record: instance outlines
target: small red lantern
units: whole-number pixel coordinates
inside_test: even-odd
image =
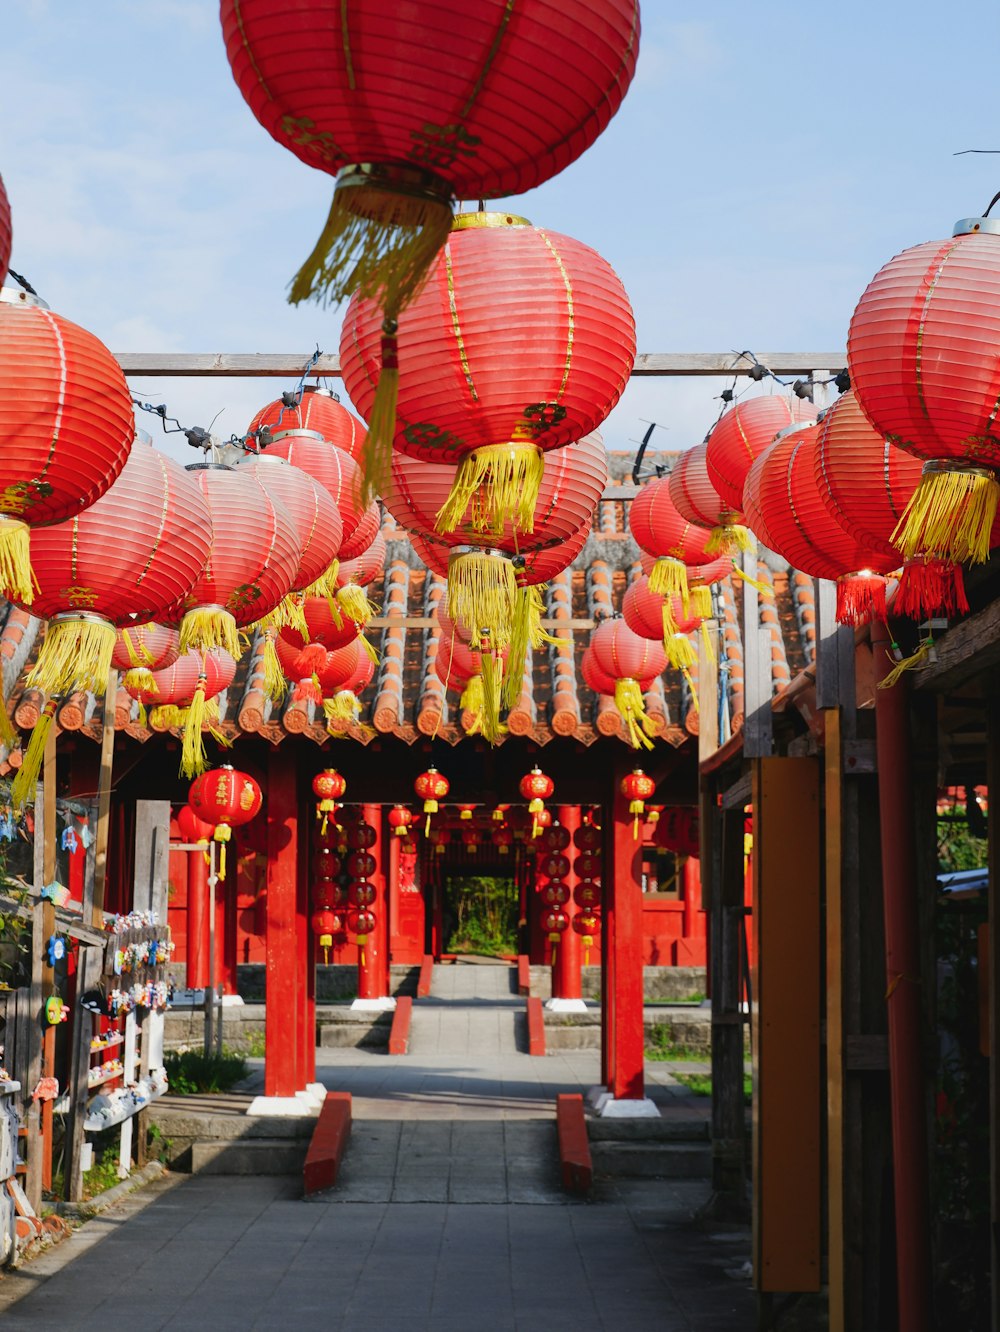
[[[311,894],[311,898],[314,908],[321,909],[333,909],[338,905],[341,897],[341,892],[338,886],[331,880],[320,878],[313,883]]]
[[[533,826],[533,819],[526,807],[518,805],[510,808],[507,815],[507,824],[511,830],[515,841],[523,842]]]
[[[571,924],[574,931],[581,936],[584,947],[584,954],[583,965],[589,965],[589,949],[594,945],[594,937],[600,929],[600,919],[593,911],[583,910],[573,917]]]
[[[316,873],[320,878],[332,880],[341,872],[341,861],[338,855],[332,850],[326,847],[317,847],[314,853],[314,868]]]
[[[312,787],[314,794],[317,798],[316,817],[321,820],[321,832],[326,832],[330,814],[335,811],[337,802],[346,792],[346,782],[342,775],[334,769],[328,767],[313,778]]]
[[[347,928],[349,932],[356,935],[356,940],[360,950],[360,965],[365,967],[365,947],[368,937],[375,929],[377,922],[376,914],[366,907],[353,907],[348,910],[346,920]]]
[[[440,801],[448,796],[450,785],[447,778],[432,766],[415,779],[414,788],[417,797],[423,801],[423,811],[426,816],[425,835],[429,835],[431,815],[438,812]]]
[[[602,857],[597,852],[585,851],[575,857],[573,866],[575,874],[581,879],[595,879],[600,877],[603,869]]]
[[[767,394],[737,402],[724,412],[708,435],[705,446],[705,458],[708,477],[723,501],[733,512],[742,510],[744,484],[751,465],[774,440],[778,433],[795,424],[815,421],[818,411],[809,400],[782,394]]]
[[[463,844],[471,854],[475,854],[482,842],[482,836],[481,831],[473,827],[463,829],[461,835]]]
[[[450,832],[446,828],[434,827],[429,829],[426,835],[428,840],[433,847],[435,855],[444,855],[451,836]]]
[[[375,845],[377,838],[376,830],[370,823],[360,821],[347,828],[347,840],[348,846],[355,850],[366,850]]]
[[[549,852],[541,857],[539,865],[540,872],[550,879],[562,879],[569,873],[570,867],[569,859],[560,852]],[[544,835],[542,839],[544,846],[545,842]]]
[[[656,830],[656,845],[684,857],[699,855],[699,817],[697,809],[691,807],[675,806],[666,808]]]
[[[541,826],[537,816],[544,808],[544,801],[552,796],[555,787],[552,779],[545,775],[536,764],[530,772],[520,780],[519,789],[521,796],[529,801],[528,810],[533,818],[532,836],[537,837]]]
[[[571,893],[567,885],[561,881],[555,880],[545,885],[541,892],[542,900],[550,907],[566,905],[570,899]]]
[[[618,711],[626,725],[629,741],[633,748],[653,748],[653,743],[646,732],[647,719],[643,695],[652,680],[666,669],[667,657],[661,644],[635,634],[622,618],[603,620],[593,632],[588,650],[599,677],[595,683],[612,682],[612,691]],[[594,676],[589,666],[584,675]]]
[[[509,829],[501,826],[494,829],[492,833],[492,838],[493,844],[501,855],[508,855],[514,840],[514,833]]]
[[[552,907],[543,913],[541,921],[542,929],[548,936],[553,946],[557,945],[561,936],[569,926],[569,918],[566,912],[559,907]]]
[[[399,838],[406,838],[410,835],[409,831],[415,820],[415,814],[406,805],[395,804],[388,814],[388,821],[394,835]]]
[[[459,809],[459,816],[461,821],[467,821],[472,820],[475,808],[475,804],[460,804],[456,807]]]
[[[554,852],[560,852],[565,850],[570,846],[571,836],[569,832],[563,825],[556,823],[545,830],[541,838],[543,846],[548,850]]]
[[[376,859],[369,851],[361,850],[352,850],[344,861],[346,872],[354,878],[367,878],[374,874],[376,869]]]
[[[186,843],[206,843],[211,840],[214,829],[211,823],[198,817],[189,805],[184,805],[179,810],[176,817],[180,834]]]
[[[633,831],[634,840],[639,838],[639,819],[645,812],[645,803],[655,792],[655,781],[647,775],[638,767],[623,778],[620,784],[621,794],[630,800],[629,813],[634,816]]]
[[[601,905],[601,889],[595,882],[585,881],[577,885],[573,893],[574,900],[581,909],[592,912],[598,910]]]
[[[313,932],[318,938],[319,945],[324,949],[324,961],[326,961],[329,948],[332,946],[333,940],[332,936],[342,928],[342,921],[340,916],[331,909],[323,907],[315,911],[311,918],[311,927]]]
[[[553,815],[549,809],[543,808],[536,813],[534,817],[535,826],[538,831],[534,834],[537,841],[541,836],[552,824],[553,820]]]
[[[363,879],[356,879],[349,884],[347,890],[347,900],[353,907],[369,907],[376,899],[376,889],[372,884]]]
[[[197,815],[214,825],[213,840],[220,844],[219,879],[225,880],[226,843],[231,839],[232,828],[247,823],[259,813],[262,805],[262,792],[253,778],[228,764],[200,775],[191,785],[187,802]]]
[[[412,835],[408,835],[400,842],[400,854],[406,856],[414,856],[417,851],[417,844]]]
[[[602,849],[603,837],[601,829],[591,824],[584,823],[574,831],[573,838],[574,845],[579,849],[585,851],[594,851],[598,852]]]

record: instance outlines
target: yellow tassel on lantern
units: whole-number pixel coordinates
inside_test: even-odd
[[[34,800],[48,735],[54,723],[58,700],[51,697],[47,702],[35,726],[27,749],[24,753],[21,766],[16,773],[11,788],[11,801],[15,809],[19,809]]]
[[[340,690],[332,698],[324,699],[323,706],[324,714],[329,725],[336,721],[349,725],[360,717],[362,703],[351,690]]]
[[[492,647],[501,653],[511,645],[515,606],[518,590],[512,561],[499,551],[462,548],[453,551],[449,558],[448,573],[448,614],[452,621],[470,627],[472,649],[479,651],[482,639],[482,631],[488,628]]]
[[[890,539],[910,558],[923,555],[945,558],[955,563],[983,563],[989,559],[992,529],[1000,500],[1000,481],[995,471],[958,461],[937,461],[925,463],[920,481]]]
[[[638,840],[639,832],[639,820],[645,809],[644,800],[640,799],[634,799],[630,801],[629,812],[634,816],[633,831],[633,836],[634,840]]]
[[[737,551],[747,551],[753,549],[753,538],[746,527],[734,521],[736,514],[724,513],[719,524],[714,527],[705,546],[706,553],[713,555],[733,554]]]
[[[378,494],[385,492],[390,478],[392,450],[395,433],[399,385],[397,320],[388,316],[383,320],[381,346],[381,368],[369,417],[367,435],[362,448],[361,464],[363,481],[362,498],[366,505]]]
[[[0,692],[0,742],[9,750],[16,748],[17,736],[7,711],[6,704]]]
[[[287,691],[288,683],[280,664],[275,645],[277,633],[275,628],[269,627],[264,630],[264,637],[262,653],[263,675],[263,689],[266,696],[275,704],[280,703]]]
[[[300,595],[307,597],[334,597],[337,590],[337,582],[340,560],[335,558],[324,572],[308,587]]]
[[[648,585],[651,592],[670,598],[676,596],[680,596],[685,615],[689,614],[689,593],[686,567],[681,560],[670,557],[661,557],[656,560],[650,573]]]
[[[191,649],[206,650],[223,647],[236,661],[240,659],[243,649],[239,632],[232,614],[219,605],[196,607],[186,613],[181,624],[179,649],[181,656]]]
[[[435,527],[440,533],[462,530],[467,510],[472,506],[469,520],[474,531],[496,536],[501,536],[508,524],[523,533],[534,531],[534,512],[544,471],[544,453],[534,443],[513,441],[505,444],[483,446],[474,450],[462,459],[448,498],[435,517]]]
[[[711,587],[702,583],[689,589],[690,606],[692,615],[704,619],[712,618],[713,614]]]
[[[702,621],[700,628],[701,636],[705,651],[707,660],[711,663],[715,664],[716,658],[715,651],[711,635],[706,622]]]
[[[219,844],[219,866],[217,878],[221,881],[226,878],[226,844],[231,840],[232,830],[229,824],[218,824],[215,829],[212,839]]]
[[[123,683],[130,692],[140,693],[141,692],[154,694],[158,692],[153,674],[146,666],[135,666],[125,673]]]
[[[773,587],[761,580],[755,578],[748,574],[738,565],[734,565],[732,571],[733,575],[754,588],[760,596],[773,597],[774,593]]]
[[[697,687],[690,670],[689,667],[681,667],[681,673],[688,685],[693,707],[696,713],[700,713],[700,704],[697,691]]]
[[[8,513],[0,514],[0,591],[8,598],[30,605],[33,600],[35,583],[30,562],[30,530],[24,522]]]
[[[911,656],[900,659],[891,671],[878,683],[878,688],[883,689],[890,688],[897,684],[906,672],[923,667],[927,662],[934,644],[932,638],[928,638],[921,641],[917,649]]]
[[[55,615],[48,623],[43,644],[36,663],[26,680],[27,687],[38,689],[48,694],[63,694],[78,690],[87,690],[102,697],[106,690],[116,638],[115,628],[106,620],[79,612]]]
[[[363,626],[368,624],[379,611],[379,607],[369,599],[363,587],[356,583],[350,582],[336,591],[336,601],[343,616]]]
[[[180,771],[185,777],[192,778],[206,771],[207,761],[202,728],[206,721],[206,675],[200,674],[192,701],[186,710],[183,726],[182,739],[182,753]]]
[[[147,646],[142,641],[134,642],[128,628],[122,628],[119,632],[123,644],[126,650],[132,668],[149,667],[153,664],[153,657]]]
[[[520,696],[528,647],[536,650],[544,644],[559,646],[560,640],[547,633],[540,624],[544,606],[542,590],[539,585],[519,585],[513,610],[507,667],[502,688],[502,705],[508,709],[514,706]]]
[[[615,691],[615,700],[616,706],[626,725],[630,744],[635,748],[642,746],[650,750],[655,747],[643,728],[646,717],[645,707],[641,689],[637,680],[627,677],[616,680]]]

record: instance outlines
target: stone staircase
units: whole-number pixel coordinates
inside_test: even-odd
[[[314,1117],[246,1116],[246,1109],[253,1097],[235,1093],[223,1096],[163,1097],[146,1112],[161,1136],[160,1150],[162,1158],[171,1169],[184,1173],[251,1176],[300,1174],[315,1123]]]
[[[644,1179],[683,1180],[702,1179],[710,1177],[712,1160],[708,1120],[704,1118],[665,1117],[661,1119],[637,1119],[633,1120],[588,1118],[587,1126],[597,1187],[617,1179]]]

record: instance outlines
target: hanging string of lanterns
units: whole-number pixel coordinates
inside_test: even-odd
[[[528,812],[531,817],[532,838],[537,838],[544,825],[540,817],[545,811],[544,801],[551,797],[554,791],[554,782],[536,765],[520,780],[519,789],[522,798],[528,801]]]
[[[655,792],[656,782],[640,768],[635,768],[621,779],[620,790],[623,796],[629,800],[629,812],[633,817],[633,838],[638,841],[639,835],[640,820],[645,815],[646,809],[645,802],[651,798]]]
[[[343,929],[344,921],[339,909],[342,904],[343,894],[336,881],[342,869],[342,861],[337,852],[339,830],[328,821],[329,810],[321,813],[318,805],[317,812],[318,821],[313,838],[311,901],[313,911],[310,921],[311,929],[323,951],[325,963],[329,961],[329,950],[333,946],[334,936]],[[325,774],[319,774],[313,781],[314,793],[318,780]],[[332,770],[326,770],[336,777],[340,777]],[[321,797],[320,804],[325,802],[326,797]]]
[[[347,783],[343,776],[334,768],[325,768],[312,779],[312,788],[316,801],[316,817],[320,824],[320,833],[323,837],[327,832],[331,816],[335,814],[338,801],[342,799],[347,790]]]
[[[355,935],[359,951],[360,966],[366,966],[365,951],[368,939],[377,926],[377,916],[370,908],[376,897],[376,888],[368,881],[376,868],[376,860],[369,850],[377,841],[377,829],[363,820],[359,820],[347,829],[347,842],[350,852],[345,861],[345,868],[351,879],[347,891],[349,907],[346,917],[346,925],[348,932]]]
[[[423,812],[426,816],[425,829],[425,836],[430,836],[431,828],[431,816],[439,811],[439,803],[447,797],[450,787],[449,780],[432,765],[414,780],[415,795],[423,802]]]
[[[232,836],[232,829],[246,824],[258,814],[262,806],[262,793],[258,783],[250,776],[227,764],[200,775],[191,785],[187,803],[199,818],[213,826],[212,838],[220,847],[218,878],[222,881],[226,876],[226,848]]]

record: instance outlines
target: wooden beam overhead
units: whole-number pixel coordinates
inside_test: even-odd
[[[935,642],[935,660],[914,674],[914,684],[917,689],[935,691],[954,690],[986,671],[1000,665],[1000,601],[994,601],[981,611],[953,626]]]
[[[173,377],[236,377],[298,379],[310,357],[305,353],[206,353],[122,352],[114,355],[127,376],[156,378]],[[750,359],[726,353],[642,353],[636,356],[632,377],[675,377],[747,375],[753,363]],[[757,353],[757,360],[777,375],[807,376],[813,369],[846,366],[846,353],[779,353]],[[309,372],[309,378],[340,377],[339,354],[324,354]]]

